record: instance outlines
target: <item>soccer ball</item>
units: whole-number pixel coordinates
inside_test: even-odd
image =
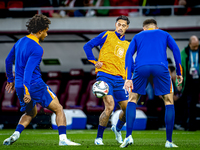
[[[98,98],[102,98],[107,95],[109,91],[109,87],[107,83],[103,81],[97,81],[93,84],[92,89],[92,91],[94,95]]]

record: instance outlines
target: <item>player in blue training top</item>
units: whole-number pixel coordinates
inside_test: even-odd
[[[7,81],[6,90],[11,93],[15,88],[18,97],[20,101],[21,109],[20,111],[25,112],[21,117],[14,133],[8,138],[4,140],[3,145],[10,145],[16,141],[20,136],[21,132],[28,126],[31,121],[37,114],[37,110],[36,103],[40,103],[44,107],[46,107],[56,113],[56,122],[58,127],[59,137],[59,145],[81,145],[71,141],[67,139],[66,134],[66,118],[61,105],[60,104],[58,99],[51,89],[44,82],[41,77],[41,73],[39,67],[44,51],[39,42],[45,40],[43,39],[47,36],[47,32],[49,28],[49,25],[51,22],[46,16],[42,15],[35,15],[28,21],[26,26],[30,34],[24,37],[17,41],[11,50],[7,57],[5,62],[6,66]],[[12,72],[12,66],[15,61],[15,83],[14,78]]]
[[[183,79],[182,74],[181,60],[180,51],[177,45],[171,35],[164,31],[160,30],[157,26],[157,22],[153,19],[148,19],[143,22],[143,31],[135,35],[131,42],[127,51],[125,63],[127,74],[127,79],[125,82],[125,87],[129,92],[129,101],[127,106],[126,115],[126,137],[124,142],[119,146],[123,148],[133,143],[132,135],[132,131],[133,125],[136,115],[136,104],[140,96],[146,94],[145,89],[148,82],[149,77],[153,77],[153,80],[155,95],[162,95],[165,105],[165,112],[166,134],[166,140],[165,147],[177,147],[172,141],[172,135],[174,124],[174,119],[175,115],[173,97],[173,90],[171,78],[168,69],[168,64],[166,51],[168,46],[172,51],[175,59],[176,65],[176,70],[178,82],[178,86],[182,83]],[[131,81],[131,71],[132,57],[137,50],[137,55],[135,60],[133,77]]]
[[[105,108],[101,115],[100,114],[97,136],[95,140],[95,145],[104,145],[102,140],[104,131],[107,125],[110,116],[113,111],[115,103],[114,102],[118,102],[122,110],[119,116],[119,121],[118,119],[117,125],[113,125],[111,128],[114,133],[115,133],[116,139],[119,143],[123,142],[121,134],[121,129],[125,123],[126,119],[125,118],[126,107],[128,102],[128,92],[124,88],[124,80],[126,75],[125,72],[125,57],[129,44],[129,42],[125,40],[125,33],[129,26],[130,21],[127,17],[122,15],[117,18],[115,23],[116,31],[107,31],[103,32],[88,42],[83,47],[87,56],[88,60],[95,65],[95,71],[97,74],[97,81],[104,81],[108,84],[109,88],[109,93],[103,99],[104,104]],[[100,46],[100,52],[98,62],[95,58],[91,50],[96,46]]]

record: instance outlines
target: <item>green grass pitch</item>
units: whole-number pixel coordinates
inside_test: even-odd
[[[68,138],[72,140],[81,144],[81,146],[58,146],[58,139],[59,139],[57,130],[45,129],[28,129],[24,130],[20,137],[13,145],[7,146],[3,145],[3,141],[7,138],[13,133],[14,129],[4,129],[0,131],[0,150],[52,150],[56,149],[63,150],[83,150],[87,149],[96,150],[104,150],[120,149],[118,144],[115,140],[114,133],[110,130],[105,130],[103,139],[104,145],[102,146],[98,146],[94,145],[94,140],[96,136],[97,130],[67,130],[67,134]],[[167,149],[164,147],[165,141],[165,131],[146,130],[148,131],[133,131],[132,135],[134,140],[134,144],[129,146],[124,149],[145,150],[158,150]],[[196,149],[200,150],[200,131],[191,132],[187,131],[173,131],[173,139],[174,143],[180,147],[172,149],[190,150],[194,150]],[[122,131],[123,139],[125,136],[125,131]]]

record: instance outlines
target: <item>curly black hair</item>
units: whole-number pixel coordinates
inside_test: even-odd
[[[48,28],[49,28],[49,24],[51,24],[51,22],[45,15],[39,14],[34,15],[30,20],[26,22],[27,31],[28,29],[29,33],[36,33],[40,31],[42,31]]]

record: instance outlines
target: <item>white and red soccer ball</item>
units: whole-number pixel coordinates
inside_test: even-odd
[[[107,95],[109,91],[109,87],[107,83],[103,81],[97,81],[93,84],[92,89],[92,91],[94,95],[98,98],[102,98]]]

